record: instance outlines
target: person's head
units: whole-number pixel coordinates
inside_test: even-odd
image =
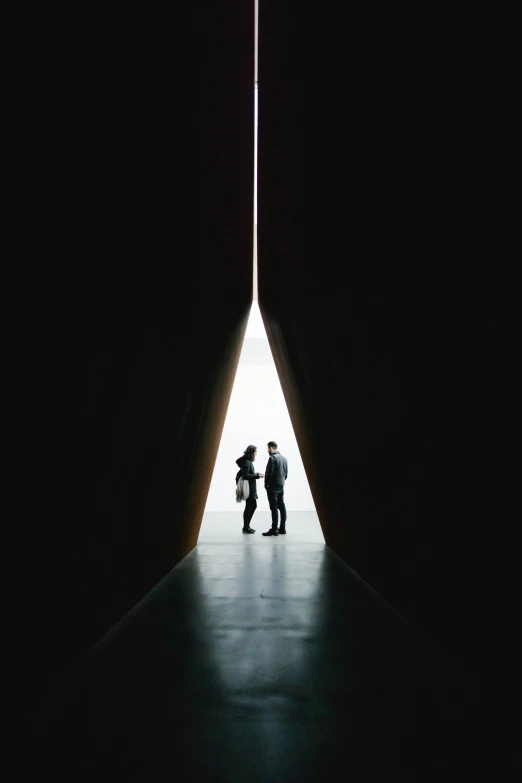
[[[257,454],[257,447],[253,445],[249,445],[246,450],[245,449],[244,456],[248,459],[252,461],[254,461]]]
[[[273,454],[276,450],[277,452],[277,444],[275,441],[271,441],[267,444],[268,448],[268,452],[269,454]]]

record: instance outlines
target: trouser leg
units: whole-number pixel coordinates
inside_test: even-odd
[[[248,498],[245,502],[245,508],[243,516],[244,522],[244,529],[247,529],[250,525],[250,523],[257,507],[257,500]]]
[[[285,531],[286,527],[287,514],[286,507],[284,501],[284,492],[282,492],[277,494],[277,505],[280,512],[280,529]]]
[[[271,490],[267,490],[267,494],[272,516],[272,529],[276,530],[278,526],[278,506],[277,493]]]

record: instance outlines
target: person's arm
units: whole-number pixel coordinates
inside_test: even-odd
[[[285,461],[285,466],[284,464],[285,472],[285,481],[288,477],[288,463],[286,459]]]
[[[253,467],[253,463],[250,461],[246,461],[242,467],[242,477],[245,479],[258,479],[262,477],[262,474],[254,472]]]
[[[269,489],[270,481],[272,476],[273,468],[273,461],[271,457],[269,457],[266,468],[265,473],[265,481],[264,483],[265,489]]]

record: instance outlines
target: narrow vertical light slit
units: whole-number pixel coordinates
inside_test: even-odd
[[[255,0],[255,74],[254,97],[254,215],[253,238],[253,300],[258,301],[258,264],[257,241],[257,195],[258,143],[258,0]]]
[[[254,243],[253,252],[253,262],[254,266],[253,273],[253,298],[256,302],[258,298],[258,278],[257,280],[258,268],[257,239],[257,151],[258,121],[258,87],[256,83],[254,92],[255,114],[255,121],[254,142],[255,146],[254,151],[254,216],[253,239]]]

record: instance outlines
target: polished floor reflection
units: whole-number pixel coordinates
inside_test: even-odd
[[[159,780],[273,782],[415,780],[464,779],[485,752],[477,741],[477,710],[473,709],[473,688],[461,676],[323,544],[283,538],[264,539],[257,535],[226,542],[202,543],[108,634],[58,687],[49,703],[35,716],[38,768],[52,773],[54,780]]]

